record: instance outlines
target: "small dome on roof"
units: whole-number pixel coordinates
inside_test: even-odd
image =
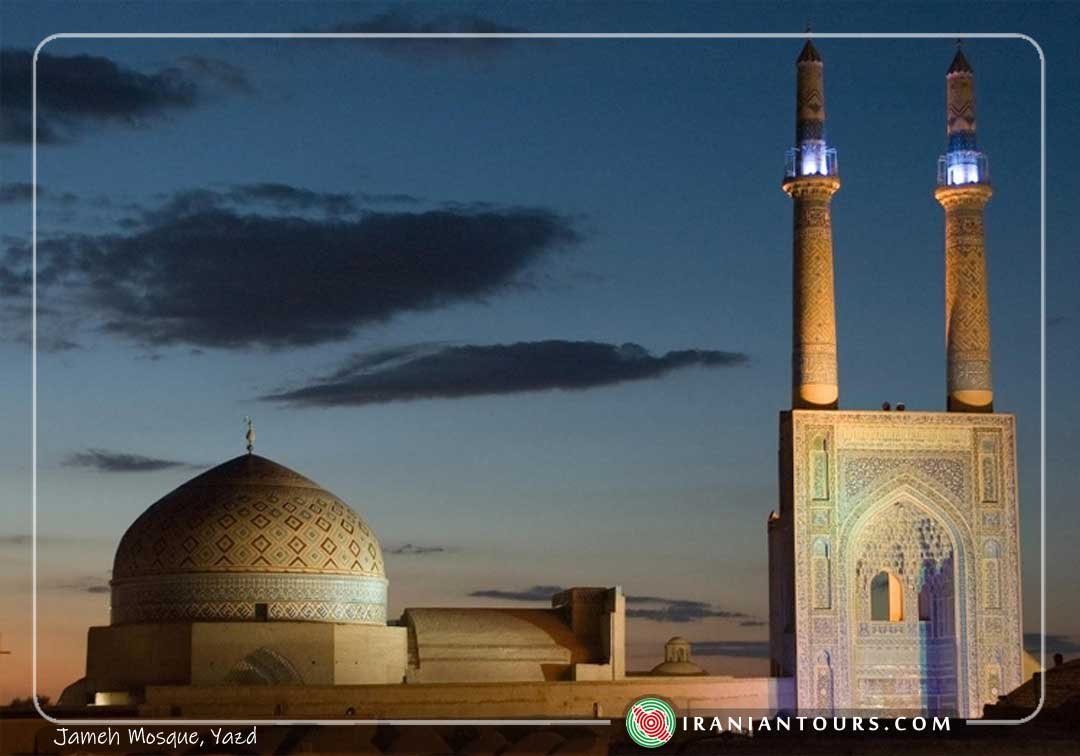
[[[691,643],[686,639],[680,636],[674,636],[665,643],[665,661],[652,668],[650,674],[660,676],[699,676],[708,675],[706,671],[691,661],[690,657],[691,649]]]

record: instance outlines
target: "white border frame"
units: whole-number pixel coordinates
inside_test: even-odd
[[[964,723],[972,725],[1020,725],[1035,719],[1045,703],[1046,606],[1045,503],[1045,434],[1046,286],[1045,222],[1046,192],[1046,65],[1044,50],[1031,36],[1020,33],[740,33],[734,32],[704,33],[405,33],[318,32],[122,33],[88,33],[65,32],[46,36],[34,49],[32,69],[32,463],[32,696],[35,709],[42,718],[54,724],[91,726],[96,725],[235,725],[239,722],[255,725],[447,725],[607,725],[613,719],[573,720],[453,720],[186,720],[182,719],[62,720],[51,717],[40,706],[38,696],[37,589],[38,585],[37,530],[37,210],[38,171],[37,152],[37,67],[39,54],[46,44],[58,39],[407,39],[427,38],[458,39],[868,39],[1021,39],[1031,44],[1038,54],[1040,63],[1040,469],[1040,662],[1041,667],[1039,704],[1031,714],[1021,719],[966,719]]]

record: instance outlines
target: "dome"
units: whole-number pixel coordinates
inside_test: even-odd
[[[262,456],[247,454],[228,461],[186,482],[156,502],[133,523],[121,540],[114,559],[111,610],[113,623],[194,620],[288,620],[385,624],[387,582],[381,550],[374,533],[349,506],[311,480]]]
[[[692,662],[679,662],[663,662],[657,665],[651,670],[650,674],[657,676],[704,676],[708,674],[704,669]]]
[[[690,660],[691,644],[685,637],[675,636],[668,640],[665,646],[665,661],[657,665],[651,670],[650,674],[660,676],[702,676],[708,673]]]

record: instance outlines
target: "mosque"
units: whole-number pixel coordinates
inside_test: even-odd
[[[904,713],[919,711],[974,716],[1024,680],[1014,417],[993,411],[982,209],[991,195],[986,158],[976,149],[973,71],[959,50],[946,76],[948,152],[940,159],[935,196],[945,209],[947,411],[939,412],[840,410],[829,201],[840,187],[835,150],[826,143],[823,59],[809,40],[797,60],[796,142],[788,153],[783,190],[794,199],[793,384],[791,409],[780,413],[780,505],[768,518],[770,585],[770,677],[748,678],[708,676],[691,660],[689,641],[674,637],[651,673],[626,670],[625,598],[618,587],[576,587],[552,596],[550,608],[408,608],[397,618],[387,617],[387,578],[379,540],[351,506],[305,476],[252,452],[231,459],[182,485],[153,504],[126,531],[114,556],[110,625],[89,629],[86,676],[66,689],[60,704],[136,709],[140,717],[275,719],[609,718],[623,716],[631,702],[645,695],[667,698],[680,713],[709,710]]]
[[[994,412],[983,214],[991,193],[987,158],[977,150],[973,70],[959,48],[946,74],[947,152],[939,159],[936,198],[945,212],[945,282],[946,412],[909,412],[901,405],[876,411],[839,410],[830,200],[840,187],[834,150],[826,145],[822,60],[809,41],[798,58],[796,146],[789,151],[783,188],[794,200],[793,369],[792,409],[780,415],[780,510],[769,518],[770,584],[770,661],[773,674],[794,678],[799,708],[823,711],[916,710],[972,717],[1023,682],[1019,539],[1014,416]]]

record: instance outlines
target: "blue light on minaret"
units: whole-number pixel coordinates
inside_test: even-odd
[[[974,83],[973,70],[966,59],[959,47],[947,73],[947,129],[948,141],[947,152],[938,159],[938,185],[954,186],[989,182],[988,162],[984,153],[978,151],[976,143]]]
[[[806,176],[837,176],[836,150],[827,146],[825,139],[825,104],[822,59],[812,42],[807,40],[797,60],[797,101],[795,146],[786,151],[785,178],[792,178]]]

